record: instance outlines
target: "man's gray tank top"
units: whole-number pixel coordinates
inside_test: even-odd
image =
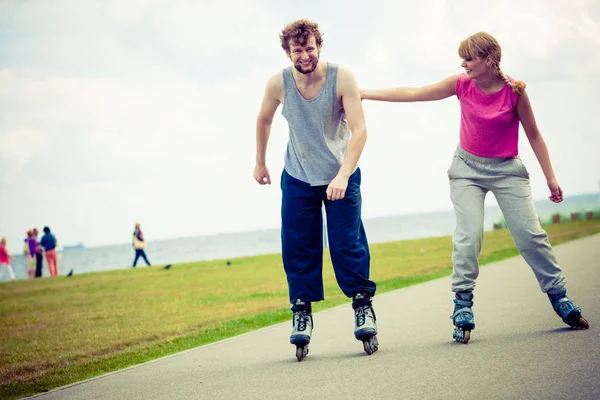
[[[308,100],[304,99],[297,88],[292,72],[292,66],[283,70],[284,94],[284,103],[282,114],[286,119],[289,125],[289,139],[285,157],[285,169],[288,174],[295,178],[314,186],[328,185],[337,174],[345,157],[351,134],[345,116],[344,110],[337,99],[336,86],[338,68],[336,64],[328,63],[325,83],[321,91],[315,98]]]

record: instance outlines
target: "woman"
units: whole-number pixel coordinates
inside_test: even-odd
[[[37,241],[34,235],[33,229],[27,231],[26,247],[28,251],[26,253],[27,267],[28,277],[31,279],[36,277],[37,251]]]
[[[7,240],[4,236],[0,240],[0,279],[3,277],[5,270],[8,272],[10,277],[12,281],[15,281],[16,279],[14,272],[10,263],[12,261],[17,261],[14,257],[10,255],[8,250],[6,246]]]
[[[452,290],[455,294],[453,320],[455,326],[454,337],[459,342],[467,343],[475,326],[472,310],[475,281],[479,272],[478,259],[483,239],[484,198],[488,190],[494,194],[519,251],[532,269],[543,292],[547,294],[554,309],[564,322],[574,328],[588,329],[590,324],[581,316],[581,312],[566,295],[566,279],[554,256],[545,231],[541,228],[532,199],[528,172],[518,156],[518,131],[520,122],[546,178],[551,200],[557,203],[563,201],[563,193],[556,179],[545,143],[537,126],[529,99],[525,90],[525,83],[508,77],[500,69],[501,49],[495,38],[484,32],[479,32],[462,41],[458,51],[465,73],[449,77],[436,84],[415,88],[396,88],[380,90],[365,90],[360,93],[363,99],[398,102],[433,101],[457,95],[461,108],[460,140],[449,171],[450,191],[457,223],[453,238],[453,259]]]
[[[141,256],[149,267],[151,265],[147,258],[144,250],[146,246],[146,243],[143,236],[139,223],[135,223],[135,229],[133,235],[133,246],[135,250],[135,257],[133,263],[133,267],[135,268],[138,260],[140,256]]]

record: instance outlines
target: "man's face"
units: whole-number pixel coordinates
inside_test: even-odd
[[[312,72],[316,69],[319,59],[319,48],[317,47],[315,37],[311,36],[305,45],[303,46],[290,40],[290,49],[288,55],[297,71],[303,74],[308,74]]]

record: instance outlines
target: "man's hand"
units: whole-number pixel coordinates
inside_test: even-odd
[[[343,199],[348,185],[348,178],[341,176],[338,174],[331,182],[328,186],[326,192],[327,196],[327,200],[334,201]]]
[[[557,182],[555,181],[557,180],[550,180],[552,181],[548,181],[548,186],[550,190],[551,195],[549,197],[550,200],[556,203],[559,203],[563,201],[563,193],[561,188]]]
[[[255,179],[260,185],[271,184],[271,181],[269,171],[266,165],[259,165],[257,164],[254,170],[254,177]]]

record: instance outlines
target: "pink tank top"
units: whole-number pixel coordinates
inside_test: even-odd
[[[507,84],[498,93],[486,94],[478,88],[475,82],[464,74],[460,74],[456,82],[456,92],[461,108],[460,145],[465,151],[477,156],[489,158],[504,157],[513,157],[518,155],[518,142],[519,120],[516,109],[517,102],[519,95],[513,92],[511,87]]]
[[[0,245],[0,264],[9,264],[10,262],[10,257],[6,248],[4,245]]]

